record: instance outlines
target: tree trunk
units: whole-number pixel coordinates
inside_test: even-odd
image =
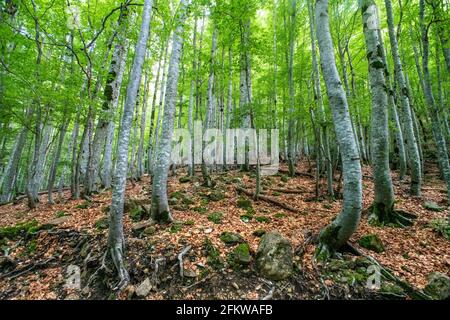
[[[315,17],[316,19],[316,32],[319,46],[321,65],[334,122],[336,135],[341,152],[342,162],[342,169],[344,182],[343,187],[343,204],[342,211],[332,223],[321,232],[320,237],[320,243],[316,255],[320,259],[326,259],[347,242],[355,231],[359,223],[362,204],[362,178],[360,161],[356,145],[355,137],[353,133],[346,95],[341,82],[337,69],[332,40],[330,32],[328,12],[328,0],[317,0],[316,5]]]
[[[152,198],[152,202],[151,215],[154,221],[161,223],[167,223],[173,221],[169,208],[167,193],[167,180],[171,157],[171,143],[174,126],[175,110],[179,73],[179,67],[183,40],[182,35],[185,21],[190,0],[181,0],[180,7],[180,15],[177,20],[176,29],[173,35],[172,52],[169,65],[168,77],[166,85],[165,100],[161,138],[157,147],[158,154],[153,177]]]
[[[113,184],[112,201],[109,218],[108,254],[117,270],[120,281],[117,287],[122,290],[128,283],[129,276],[123,262],[124,250],[125,246],[123,228],[123,214],[128,162],[128,155],[131,126],[142,72],[150,29],[150,25],[152,6],[152,0],[145,0],[141,27],[138,40],[135,49],[135,55],[128,85],[119,135],[118,139],[117,158]]]

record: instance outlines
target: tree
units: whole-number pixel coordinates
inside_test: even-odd
[[[337,140],[341,151],[341,155],[343,176],[343,205],[342,210],[335,220],[320,233],[320,243],[317,250],[316,255],[319,259],[325,259],[332,255],[348,241],[358,226],[361,212],[362,202],[361,166],[348,108],[347,98],[338,74],[329,24],[329,18],[327,10],[328,6],[328,0],[317,0],[315,10],[316,32],[319,48],[321,65],[322,71],[333,116],[333,121]]]
[[[173,221],[168,202],[167,191],[167,181],[171,155],[171,142],[173,134],[175,113],[175,106],[177,99],[177,90],[179,74],[179,67],[181,55],[183,38],[183,28],[185,20],[187,16],[187,12],[190,0],[181,0],[180,5],[179,14],[176,21],[176,30],[174,31],[172,43],[172,51],[169,65],[168,76],[166,85],[164,110],[161,137],[157,146],[157,158],[155,165],[152,186],[152,199],[151,216],[153,220],[162,223],[167,223]]]
[[[127,90],[121,124],[119,132],[116,165],[113,186],[112,201],[109,214],[109,229],[107,249],[107,254],[113,263],[117,271],[120,280],[117,288],[121,289],[125,287],[129,280],[129,276],[123,261],[124,251],[125,247],[123,229],[123,216],[125,191],[128,163],[128,155],[130,135],[131,128],[134,110],[136,103],[137,94],[140,83],[143,66],[149,33],[152,7],[153,0],[145,0],[142,16],[142,22],[138,41],[135,48],[135,54]]]

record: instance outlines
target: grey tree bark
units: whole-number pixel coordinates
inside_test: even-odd
[[[138,40],[135,49],[135,55],[128,85],[118,140],[117,157],[116,165],[113,184],[112,201],[109,217],[108,254],[116,269],[120,280],[117,288],[122,289],[128,284],[129,276],[123,261],[125,244],[124,242],[123,223],[123,214],[126,183],[128,162],[128,153],[131,127],[136,100],[142,72],[150,29],[150,25],[152,6],[152,0],[145,0],[142,16],[142,22]]]
[[[405,127],[405,138],[407,139],[407,143],[409,158],[409,164],[411,172],[411,180],[410,193],[418,197],[421,193],[422,176],[421,171],[421,165],[417,139],[414,133],[413,122],[407,91],[406,83],[400,58],[396,34],[394,27],[394,20],[391,1],[389,0],[385,0],[387,18],[391,48],[391,53],[393,58],[396,78],[400,91],[400,97]]]
[[[333,116],[333,120],[337,139],[341,153],[342,162],[343,184],[343,203],[342,210],[335,220],[320,233],[320,243],[315,256],[321,259],[326,259],[339,249],[347,242],[355,231],[359,223],[360,219],[362,204],[362,178],[360,160],[352,127],[348,106],[346,94],[343,88],[336,65],[334,50],[330,31],[328,11],[328,0],[317,0],[315,9],[316,31],[319,48],[321,65]]]
[[[157,146],[158,153],[153,176],[152,199],[151,216],[154,221],[161,223],[170,223],[173,219],[168,205],[167,188],[167,182],[171,156],[171,142],[173,134],[175,113],[175,109],[179,74],[179,66],[180,62],[183,38],[184,23],[187,16],[187,10],[191,0],[181,0],[179,11],[179,15],[176,20],[176,29],[173,35],[172,48],[165,94],[165,100],[161,137]]]

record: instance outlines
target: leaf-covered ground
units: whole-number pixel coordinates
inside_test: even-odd
[[[341,200],[331,201],[325,198],[315,199],[315,180],[306,174],[290,178],[282,174],[263,178],[265,194],[295,208],[295,213],[261,200],[257,202],[236,191],[237,184],[253,191],[255,178],[250,174],[237,171],[214,174],[215,188],[210,190],[202,186],[200,177],[186,183],[179,180],[184,174],[180,169],[178,175],[170,178],[169,191],[175,224],[147,228],[147,234],[131,229],[138,219],[146,219],[146,213],[129,210],[125,215],[127,250],[126,262],[131,278],[131,285],[117,297],[97,286],[93,275],[100,266],[106,243],[107,230],[103,223],[112,195],[108,190],[97,195],[89,202],[82,200],[69,200],[68,192],[54,205],[48,205],[43,195],[39,209],[28,211],[25,199],[17,203],[0,206],[0,227],[12,226],[36,220],[35,225],[56,225],[31,233],[21,233],[14,237],[2,240],[0,275],[0,299],[23,299],[136,298],[135,291],[141,282],[149,277],[152,289],[146,299],[259,299],[265,297],[289,299],[331,299],[383,298],[387,297],[365,287],[365,278],[352,277],[353,270],[345,276],[335,276],[340,270],[315,265],[312,258],[315,249],[314,238],[320,230],[334,218],[341,208]],[[417,215],[414,225],[408,228],[376,227],[368,225],[366,214],[362,219],[358,230],[351,239],[351,244],[364,253],[371,256],[416,288],[421,289],[426,285],[428,274],[437,271],[450,274],[450,242],[431,226],[447,217],[445,186],[438,178],[436,171],[432,165],[426,176],[422,198],[409,197],[407,180],[400,183],[394,173],[397,208]],[[227,231],[237,233],[249,244],[253,257],[261,237],[255,231],[269,231],[276,230],[291,241],[295,252],[295,274],[289,281],[274,283],[261,279],[251,268],[238,270],[227,264],[227,255],[233,248],[224,244],[219,235]],[[142,199],[142,203],[149,203],[151,186],[149,176],[140,181],[128,183],[126,201]],[[358,245],[358,240],[366,234],[377,234],[383,243],[386,251],[379,253],[368,251]],[[81,267],[81,290],[72,290],[65,287],[69,264]],[[363,192],[364,210],[369,207],[373,198],[373,185],[369,168],[364,168]],[[218,250],[223,269],[212,263],[205,245],[205,238]],[[188,246],[192,246],[184,257],[184,278],[180,277],[177,255]],[[424,208],[424,201],[433,201],[442,207],[443,211],[431,211]],[[239,208],[239,199],[250,199],[252,208]],[[297,168],[298,172],[309,173],[308,163],[302,161]],[[358,263],[358,257],[346,255],[346,260]],[[279,190],[298,190],[298,194],[289,194]],[[85,286],[91,280],[91,286]]]

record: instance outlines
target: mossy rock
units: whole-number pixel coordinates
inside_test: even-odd
[[[281,212],[280,213],[276,213],[274,216],[275,218],[280,219],[285,218],[286,216],[286,214]]]
[[[214,212],[208,215],[208,220],[216,224],[220,224],[222,222],[223,214],[222,212]]]
[[[191,198],[185,197],[181,200],[182,204],[187,205],[191,205],[195,204],[195,200],[194,202]]]
[[[154,235],[156,232],[156,228],[154,226],[150,226],[146,228],[145,228],[143,232],[143,235],[148,236]]]
[[[207,208],[200,206],[201,207],[196,207],[191,210],[193,210],[201,214],[203,214],[207,212],[208,211]]]
[[[293,271],[293,251],[291,243],[281,235],[275,232],[269,232],[262,237],[256,255],[256,268],[260,275],[268,279],[277,281],[286,279],[290,277]]]
[[[434,272],[428,276],[428,283],[424,290],[424,292],[430,296],[434,299],[439,300],[446,300],[450,299],[450,278],[448,275],[438,272]]]
[[[441,207],[436,203],[432,201],[426,201],[425,203],[424,201],[423,207],[428,210],[436,212],[440,212],[444,210],[445,209]]]
[[[263,229],[257,229],[259,230],[255,230],[252,234],[257,237],[262,237],[265,233],[266,235],[266,231]]]
[[[217,270],[223,269],[224,265],[223,259],[222,259],[220,255],[220,251],[215,247],[209,238],[205,238],[203,247],[205,251],[207,258],[207,264],[214,269]]]
[[[237,207],[240,208],[245,209],[249,210],[248,209],[252,208],[252,204],[250,200],[240,197],[237,201]]]
[[[255,218],[256,221],[262,223],[269,223],[271,222],[271,218],[263,216],[259,216]]]
[[[282,175],[280,179],[281,181],[285,183],[289,181],[289,177],[286,175]]]
[[[241,235],[231,232],[223,232],[220,236],[220,238],[226,245],[231,246],[244,242],[244,240]]]
[[[222,191],[216,190],[215,190],[208,195],[208,199],[212,201],[220,201],[224,199],[225,199],[225,195]]]
[[[370,234],[362,237],[361,238],[358,242],[362,247],[375,252],[378,253],[384,252],[385,250],[384,246],[380,238],[375,234]]]
[[[94,227],[99,230],[104,230],[109,228],[109,221],[108,217],[103,217],[99,219],[94,223]]]
[[[246,243],[241,243],[231,252],[228,255],[228,262],[233,269],[237,269],[238,270],[249,265],[251,261],[251,257],[250,248],[248,244]]]
[[[182,183],[188,183],[192,181],[192,177],[188,176],[183,176],[179,178],[179,182]]]

